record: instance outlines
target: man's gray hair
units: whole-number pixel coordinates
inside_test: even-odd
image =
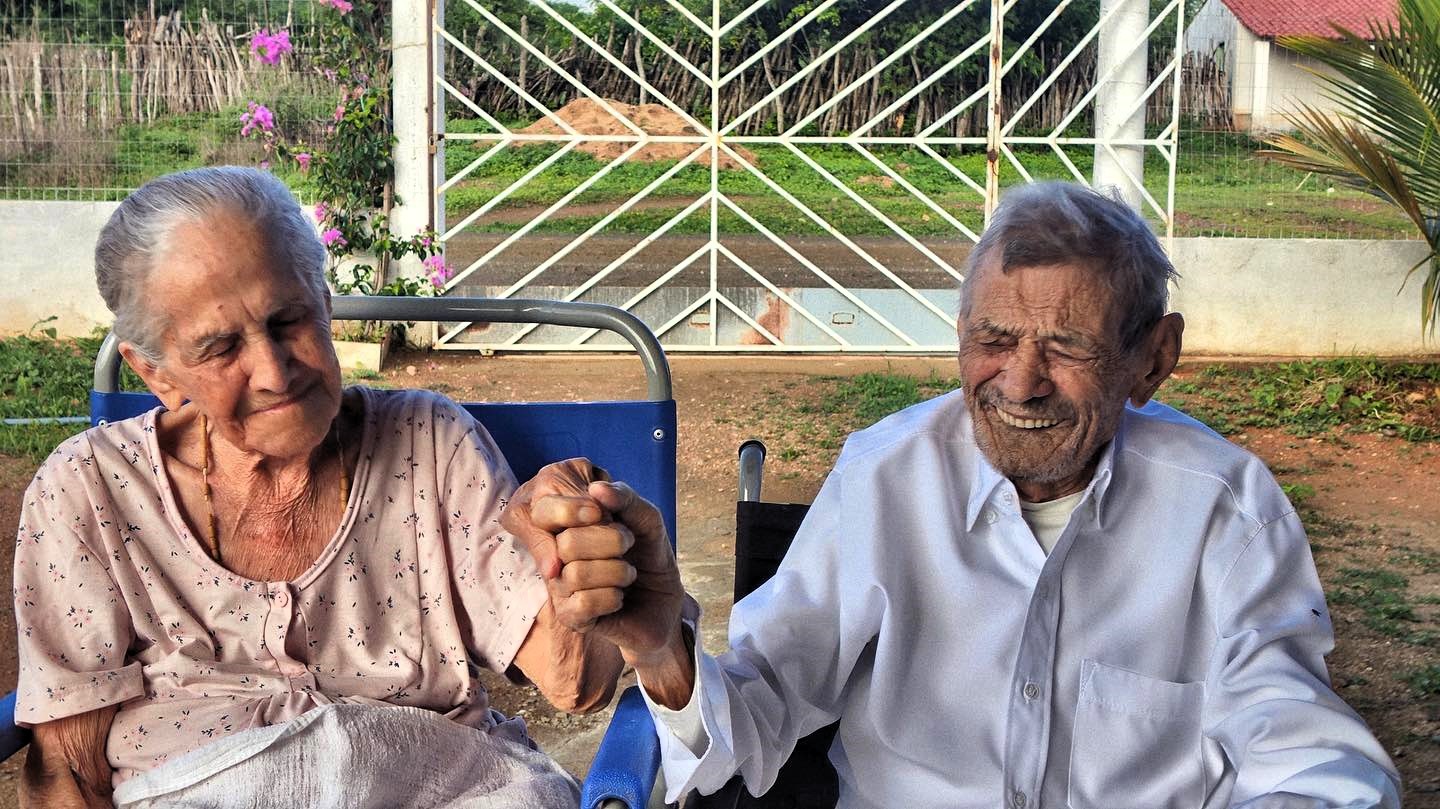
[[[1017,187],[1006,193],[965,265],[966,279],[960,294],[960,316],[969,315],[971,282],[980,270],[992,267],[997,256],[1002,273],[1019,268],[1059,264],[1082,265],[1103,276],[1114,293],[1115,311],[1125,316],[1118,329],[1122,347],[1133,348],[1148,329],[1167,312],[1169,281],[1178,275],[1146,220],[1124,203],[1075,183],[1041,182]]]
[[[156,297],[146,284],[157,259],[169,249],[171,236],[180,225],[199,222],[219,212],[233,212],[249,217],[258,227],[272,256],[289,270],[322,301],[329,295],[324,276],[326,252],[317,236],[315,227],[285,184],[268,172],[246,167],[222,166],[176,172],[150,181],[129,195],[112,215],[101,232],[95,248],[95,267],[98,289],[115,319],[112,329],[118,339],[131,343],[150,363],[157,364],[161,361],[160,341],[164,326],[148,304]]]

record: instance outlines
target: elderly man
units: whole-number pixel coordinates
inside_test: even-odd
[[[537,481],[507,516],[533,544],[562,622],[611,638],[635,667],[658,720],[670,800],[687,790],[713,791],[738,771],[754,793],[768,788],[799,737],[838,719],[839,733],[830,755],[840,777],[841,807],[1056,807],[1089,808],[1398,806],[1398,778],[1379,743],[1330,687],[1322,656],[1332,647],[1332,628],[1301,522],[1262,462],[1183,414],[1149,400],[1178,362],[1184,320],[1165,308],[1172,267],[1144,221],[1124,205],[1078,186],[1042,183],[1010,192],[971,257],[959,312],[959,357],[964,389],[907,409],[849,438],[776,577],[734,608],[726,655],[693,654],[658,519],[625,488],[594,482],[586,493],[630,529],[603,524],[585,496],[544,496],[557,475]]]

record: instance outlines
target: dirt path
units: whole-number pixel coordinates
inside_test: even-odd
[[[568,247],[577,236],[561,234],[531,234],[505,248],[464,281],[463,291],[511,284]],[[847,288],[896,288],[862,254],[829,237],[794,236],[785,238],[785,243]],[[530,285],[569,288],[581,283],[638,244],[640,235],[601,234],[592,237],[551,265]],[[703,236],[667,235],[654,239],[606,277],[606,286],[644,287],[677,266],[709,241]],[[859,249],[916,289],[951,289],[956,281],[925,255],[897,238],[857,237],[852,240]],[[760,235],[734,235],[723,238],[725,246],[753,268],[763,268],[766,279],[781,287],[822,287],[826,284],[786,250]],[[447,259],[462,270],[507,239],[509,234],[475,233],[467,230],[447,240]],[[925,238],[920,243],[953,268],[961,268],[973,245],[968,239]],[[754,279],[723,255],[717,263],[717,283],[722,287],[753,287]],[[709,262],[703,257],[667,282],[670,287],[709,286]]]
[[[706,645],[721,649],[731,581],[736,446],[747,437],[769,438],[795,430],[774,413],[781,403],[816,395],[816,377],[882,370],[919,376],[954,376],[953,359],[726,357],[683,356],[672,359],[680,423],[678,523],[682,566],[686,582],[707,610]],[[1274,430],[1259,430],[1232,437],[1267,459],[1283,482],[1313,488],[1305,503],[1318,563],[1327,584],[1352,575],[1344,571],[1384,568],[1405,571],[1412,596],[1424,602],[1420,617],[1431,622],[1440,605],[1440,479],[1440,448],[1371,435],[1299,439]],[[1417,700],[1397,675],[1436,661],[1435,648],[1404,643],[1372,629],[1361,606],[1334,605],[1338,642],[1329,662],[1336,687],[1375,729],[1406,778],[1406,807],[1440,807],[1440,699]],[[606,399],[644,396],[638,361],[631,358],[506,356],[494,357],[439,353],[402,355],[386,375],[388,384],[432,387],[458,399]],[[607,716],[577,717],[558,715],[528,690],[492,681],[495,702],[504,711],[524,714],[543,747],[574,772],[585,772]],[[817,490],[837,450],[775,451],[767,463],[766,500],[808,502]],[[30,473],[28,465],[0,457],[0,530],[13,533],[21,491]],[[7,691],[14,684],[13,623],[8,604],[1,608],[7,624],[0,632],[0,683]],[[0,809],[11,806],[14,761],[0,768]],[[0,568],[9,569],[10,543],[0,543]]]

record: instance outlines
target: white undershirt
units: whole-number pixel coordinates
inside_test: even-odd
[[[1053,550],[1069,520],[1084,493],[1084,490],[1054,500],[1036,503],[1020,500],[1022,516],[1047,555]]]

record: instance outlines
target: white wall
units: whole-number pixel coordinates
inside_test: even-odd
[[[1293,128],[1285,116],[1285,112],[1295,112],[1301,103],[1323,111],[1333,110],[1335,105],[1325,96],[1325,83],[1311,71],[1333,76],[1335,72],[1315,60],[1279,46],[1269,39],[1258,37],[1238,22],[1219,0],[1209,0],[1186,33],[1186,50],[1215,54],[1225,60],[1231,88],[1231,117],[1236,129],[1258,134],[1275,131],[1287,131]],[[1216,47],[1224,50],[1216,54]]]
[[[93,250],[99,231],[119,204],[115,202],[80,202],[52,201],[40,202],[0,201],[0,243],[6,247],[6,260],[0,264],[0,335],[27,331],[36,322],[53,315],[59,319],[49,325],[66,335],[88,335],[95,327],[111,323],[111,317],[97,291],[94,279]]]
[[[1310,71],[1317,71],[1325,75],[1336,76],[1335,71],[1313,59],[1272,44],[1269,71],[1269,107],[1262,118],[1252,118],[1251,130],[1289,130],[1293,128],[1284,115],[1285,112],[1295,112],[1302,103],[1315,109],[1326,112],[1334,111],[1336,106],[1326,95],[1326,83]]]
[[[1176,238],[1172,257],[1182,277],[1173,295],[1174,307],[1186,316],[1185,350],[1190,354],[1344,355],[1353,354],[1440,354],[1440,344],[1422,342],[1419,323],[1420,273],[1397,295],[1406,273],[1426,252],[1421,242],[1299,239]],[[9,249],[6,262],[0,263],[0,334],[14,334],[51,315],[60,316],[54,325],[65,335],[84,335],[111,319],[94,287],[92,250],[97,235],[116,203],[0,201],[0,238]]]
[[[1222,0],[1206,0],[1194,17],[1185,27],[1185,51],[1213,54],[1219,49],[1232,50],[1236,24],[1236,18]]]
[[[1186,354],[1266,354],[1296,356],[1368,354],[1440,354],[1440,344],[1422,342],[1419,316],[1423,267],[1400,292],[1407,271],[1426,254],[1422,241],[1210,238],[1176,238],[1171,257],[1181,277],[1172,294],[1172,307],[1186,316],[1185,347]]]

